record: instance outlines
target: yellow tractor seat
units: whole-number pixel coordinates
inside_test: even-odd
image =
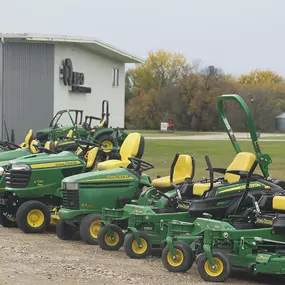
[[[25,147],[29,148],[33,139],[33,132],[31,128],[25,138],[24,143],[25,141]]]
[[[73,136],[73,130],[69,130],[69,131],[66,136],[66,138],[72,138]]]
[[[254,154],[247,152],[241,152],[237,154],[231,163],[228,167],[225,174],[224,179],[228,181],[230,183],[234,183],[239,181],[240,177],[240,176],[235,174],[229,173],[227,173],[227,171],[232,170],[244,171],[248,172],[250,170],[256,159],[256,157]]]
[[[178,158],[176,154],[173,162],[171,167],[174,168],[173,171],[173,183],[176,184],[180,184],[184,182],[187,178],[192,179],[194,175],[195,167],[194,160],[191,156],[187,155],[179,155],[178,153]],[[172,186],[170,180],[170,176],[171,175],[163,177],[157,178],[152,181],[152,185],[160,190],[167,189],[171,188]]]
[[[44,146],[44,148],[49,149],[47,150],[55,151],[56,147],[57,141],[53,142],[54,141],[47,141]]]
[[[51,147],[51,141],[47,141],[44,146],[44,148],[48,149],[49,151]]]
[[[238,182],[241,176],[230,173],[227,173],[227,171],[232,170],[245,171],[249,171],[253,164],[256,159],[256,157],[254,154],[246,152],[239,152],[235,157],[225,172],[224,178],[227,182],[232,183]],[[210,186],[210,183],[200,183],[198,182],[193,184],[193,195],[196,196],[201,196],[205,193],[204,192],[208,190]],[[220,182],[216,182],[218,183],[214,183],[214,187],[220,185]]]
[[[274,196],[273,198],[272,207],[274,210],[285,211],[285,196]]]
[[[141,158],[143,154],[144,150],[144,137],[138,133],[130,133],[126,138],[121,146],[119,154],[120,154],[121,159],[119,160],[109,160],[102,162],[97,165],[97,169],[100,170],[107,170],[116,168],[121,167],[127,167],[130,165],[130,161],[127,159],[130,157],[134,157]]]
[[[97,147],[92,148],[90,151],[87,152],[87,158],[86,169],[88,170],[92,170],[94,168],[95,164],[98,151],[99,148]]]
[[[35,140],[32,140],[30,144],[30,149],[32,153],[38,153],[38,150],[34,145],[38,146],[39,145],[39,141]]]
[[[101,120],[99,126],[100,128],[104,127],[105,123],[105,120]]]

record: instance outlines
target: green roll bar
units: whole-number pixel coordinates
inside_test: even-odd
[[[75,123],[68,109],[67,111],[68,115],[72,123],[74,129],[73,129],[75,133],[77,138],[80,138],[77,127],[77,125],[75,125]]]
[[[236,101],[240,106],[244,112],[248,125],[248,127],[253,147],[261,170],[265,178],[269,177],[268,165],[272,162],[271,158],[269,154],[263,154],[261,151],[256,132],[253,120],[248,106],[242,97],[236,94],[227,94],[218,97],[217,104],[217,108],[222,120],[228,135],[234,148],[237,153],[241,152],[241,149],[237,141],[233,131],[226,116],[224,108],[224,101]]]

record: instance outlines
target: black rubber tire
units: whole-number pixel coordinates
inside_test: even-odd
[[[162,256],[162,262],[164,266],[168,271],[173,272],[185,272],[189,270],[192,266],[195,260],[195,255],[189,244],[188,244],[184,242],[174,242],[174,248],[182,253],[183,259],[182,258],[182,263],[176,266],[172,265],[168,262],[168,255],[170,254],[168,246],[167,246],[163,249]]]
[[[146,249],[144,252],[140,253],[138,253],[134,252],[132,246],[135,241],[135,238],[133,233],[129,233],[125,236],[124,243],[124,249],[127,255],[131,258],[137,259],[141,259],[145,258],[150,255],[151,255],[152,245],[150,237],[145,233],[143,232],[139,232],[139,234],[140,238],[146,241]]]
[[[17,227],[17,225],[16,221],[12,221],[10,220],[5,216],[1,213],[0,216],[0,225],[2,225],[2,227],[12,228],[13,227]]]
[[[119,227],[115,225],[110,225],[110,228],[112,232],[116,234],[118,238],[118,242],[116,244],[112,245],[106,243],[106,238],[108,235],[108,230],[106,226],[103,226],[99,232],[98,237],[98,244],[100,247],[100,248],[104,250],[115,251],[119,250],[122,246],[124,242],[124,234],[120,227]]]
[[[75,227],[73,227],[67,223],[66,224],[65,220],[60,219],[56,224],[56,233],[58,238],[62,240],[75,240],[76,238],[76,233],[77,231]]]
[[[89,214],[82,219],[80,223],[79,232],[81,239],[86,243],[92,245],[97,245],[98,243],[98,235],[97,238],[93,237],[90,232],[90,228],[93,222],[98,221],[101,223],[101,215],[99,214]]]
[[[217,276],[210,276],[205,270],[205,265],[208,260],[205,253],[199,254],[196,260],[196,262],[198,271],[202,279],[209,282],[222,282],[227,281],[225,280],[229,278],[231,271],[231,264],[229,260],[224,254],[218,252],[214,252],[216,253],[213,253],[213,258],[217,258],[218,259],[222,262],[223,268],[222,272]]]
[[[41,233],[45,232],[50,223],[50,214],[49,210],[45,204],[41,202],[33,200],[25,202],[18,208],[18,209],[16,213],[16,221],[18,226],[23,232],[28,233]],[[39,210],[43,213],[44,217],[44,221],[41,225],[37,227],[33,227],[28,224],[27,219],[28,213],[33,210]]]

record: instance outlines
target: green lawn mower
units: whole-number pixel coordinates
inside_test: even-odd
[[[51,217],[49,211],[62,204],[62,194],[60,190],[61,182],[63,178],[80,173],[93,171],[96,161],[103,153],[100,142],[95,141],[91,142],[89,141],[75,140],[81,151],[75,153],[66,151],[56,154],[51,151],[46,150],[46,153],[33,154],[10,161],[3,171],[6,171],[6,188],[1,195],[0,204],[1,208],[0,219],[0,223],[4,226],[15,226],[15,221],[20,229],[26,232],[43,232],[49,224]],[[3,178],[3,172],[1,179],[5,179]]]
[[[85,120],[83,123],[83,111],[75,109],[69,110],[62,110],[57,113],[52,120],[48,128],[41,130],[36,133],[36,139],[40,141],[43,144],[49,141],[57,141],[62,140],[67,137],[70,132],[73,132],[73,137],[79,139],[87,140],[88,135],[92,134],[92,138],[102,143],[103,148],[106,148],[105,153],[111,152],[111,149],[121,146],[127,134],[121,130],[109,127],[109,102],[106,100],[102,100],[102,110],[101,117],[85,116]],[[60,151],[65,150],[75,151],[77,148],[77,144],[72,140],[59,144]],[[62,126],[67,119],[71,122],[69,126]],[[94,121],[99,121],[99,125],[92,126]],[[114,134],[118,134],[115,137]]]
[[[262,155],[257,139],[253,122],[249,111],[245,103],[242,98],[236,95],[224,95],[219,97],[218,102],[218,108],[224,122],[230,138],[237,153],[237,155],[227,169],[213,168],[213,172],[224,173],[224,177],[213,179],[213,173],[209,181],[205,180],[199,182],[187,181],[177,188],[177,197],[170,197],[162,193],[160,194],[170,201],[165,208],[158,208],[146,206],[131,205],[127,205],[122,209],[103,209],[102,216],[102,222],[103,226],[98,235],[98,243],[101,248],[109,250],[118,250],[124,242],[124,248],[129,257],[134,258],[143,258],[150,254],[153,246],[161,246],[166,237],[167,229],[163,225],[174,219],[184,221],[188,220],[192,221],[197,217],[201,217],[206,210],[212,212],[214,217],[220,219],[224,219],[233,213],[243,194],[247,186],[248,175],[250,175],[250,182],[249,186],[251,193],[258,198],[264,195],[284,192],[283,188],[278,185],[284,185],[284,181],[268,179],[268,165],[271,161],[269,155]],[[251,153],[241,152],[240,148],[230,127],[221,104],[223,100],[235,100],[239,103],[245,112],[249,127],[254,148],[256,155]],[[127,223],[128,227],[128,233],[125,238],[121,228],[116,225],[117,221]],[[239,207],[239,211],[244,212],[251,202],[247,198]],[[265,176],[250,173],[255,170],[258,163]],[[210,165],[208,158],[206,163]],[[155,185],[158,186],[159,182],[158,180]],[[173,176],[173,172],[169,176]]]
[[[198,218],[192,223],[188,223],[176,221],[172,221],[168,226],[167,246],[163,249],[162,260],[163,264],[166,269],[173,272],[185,272],[190,269],[195,260],[199,274],[205,281],[216,282],[224,282],[230,275],[232,268],[242,268],[254,273],[285,274],[285,196],[273,195],[262,196],[258,202],[254,196],[250,194],[249,187],[242,198],[244,199],[248,196],[252,201],[253,206],[248,208],[246,212],[242,215],[232,215],[230,219],[238,221],[230,223],[223,221],[213,220],[210,214],[204,214],[211,218]],[[269,208],[262,211],[265,205]],[[243,227],[239,227],[242,222]]]

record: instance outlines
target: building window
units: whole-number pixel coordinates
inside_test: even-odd
[[[113,68],[112,73],[112,86],[115,87],[119,86],[119,69],[117,68]]]

